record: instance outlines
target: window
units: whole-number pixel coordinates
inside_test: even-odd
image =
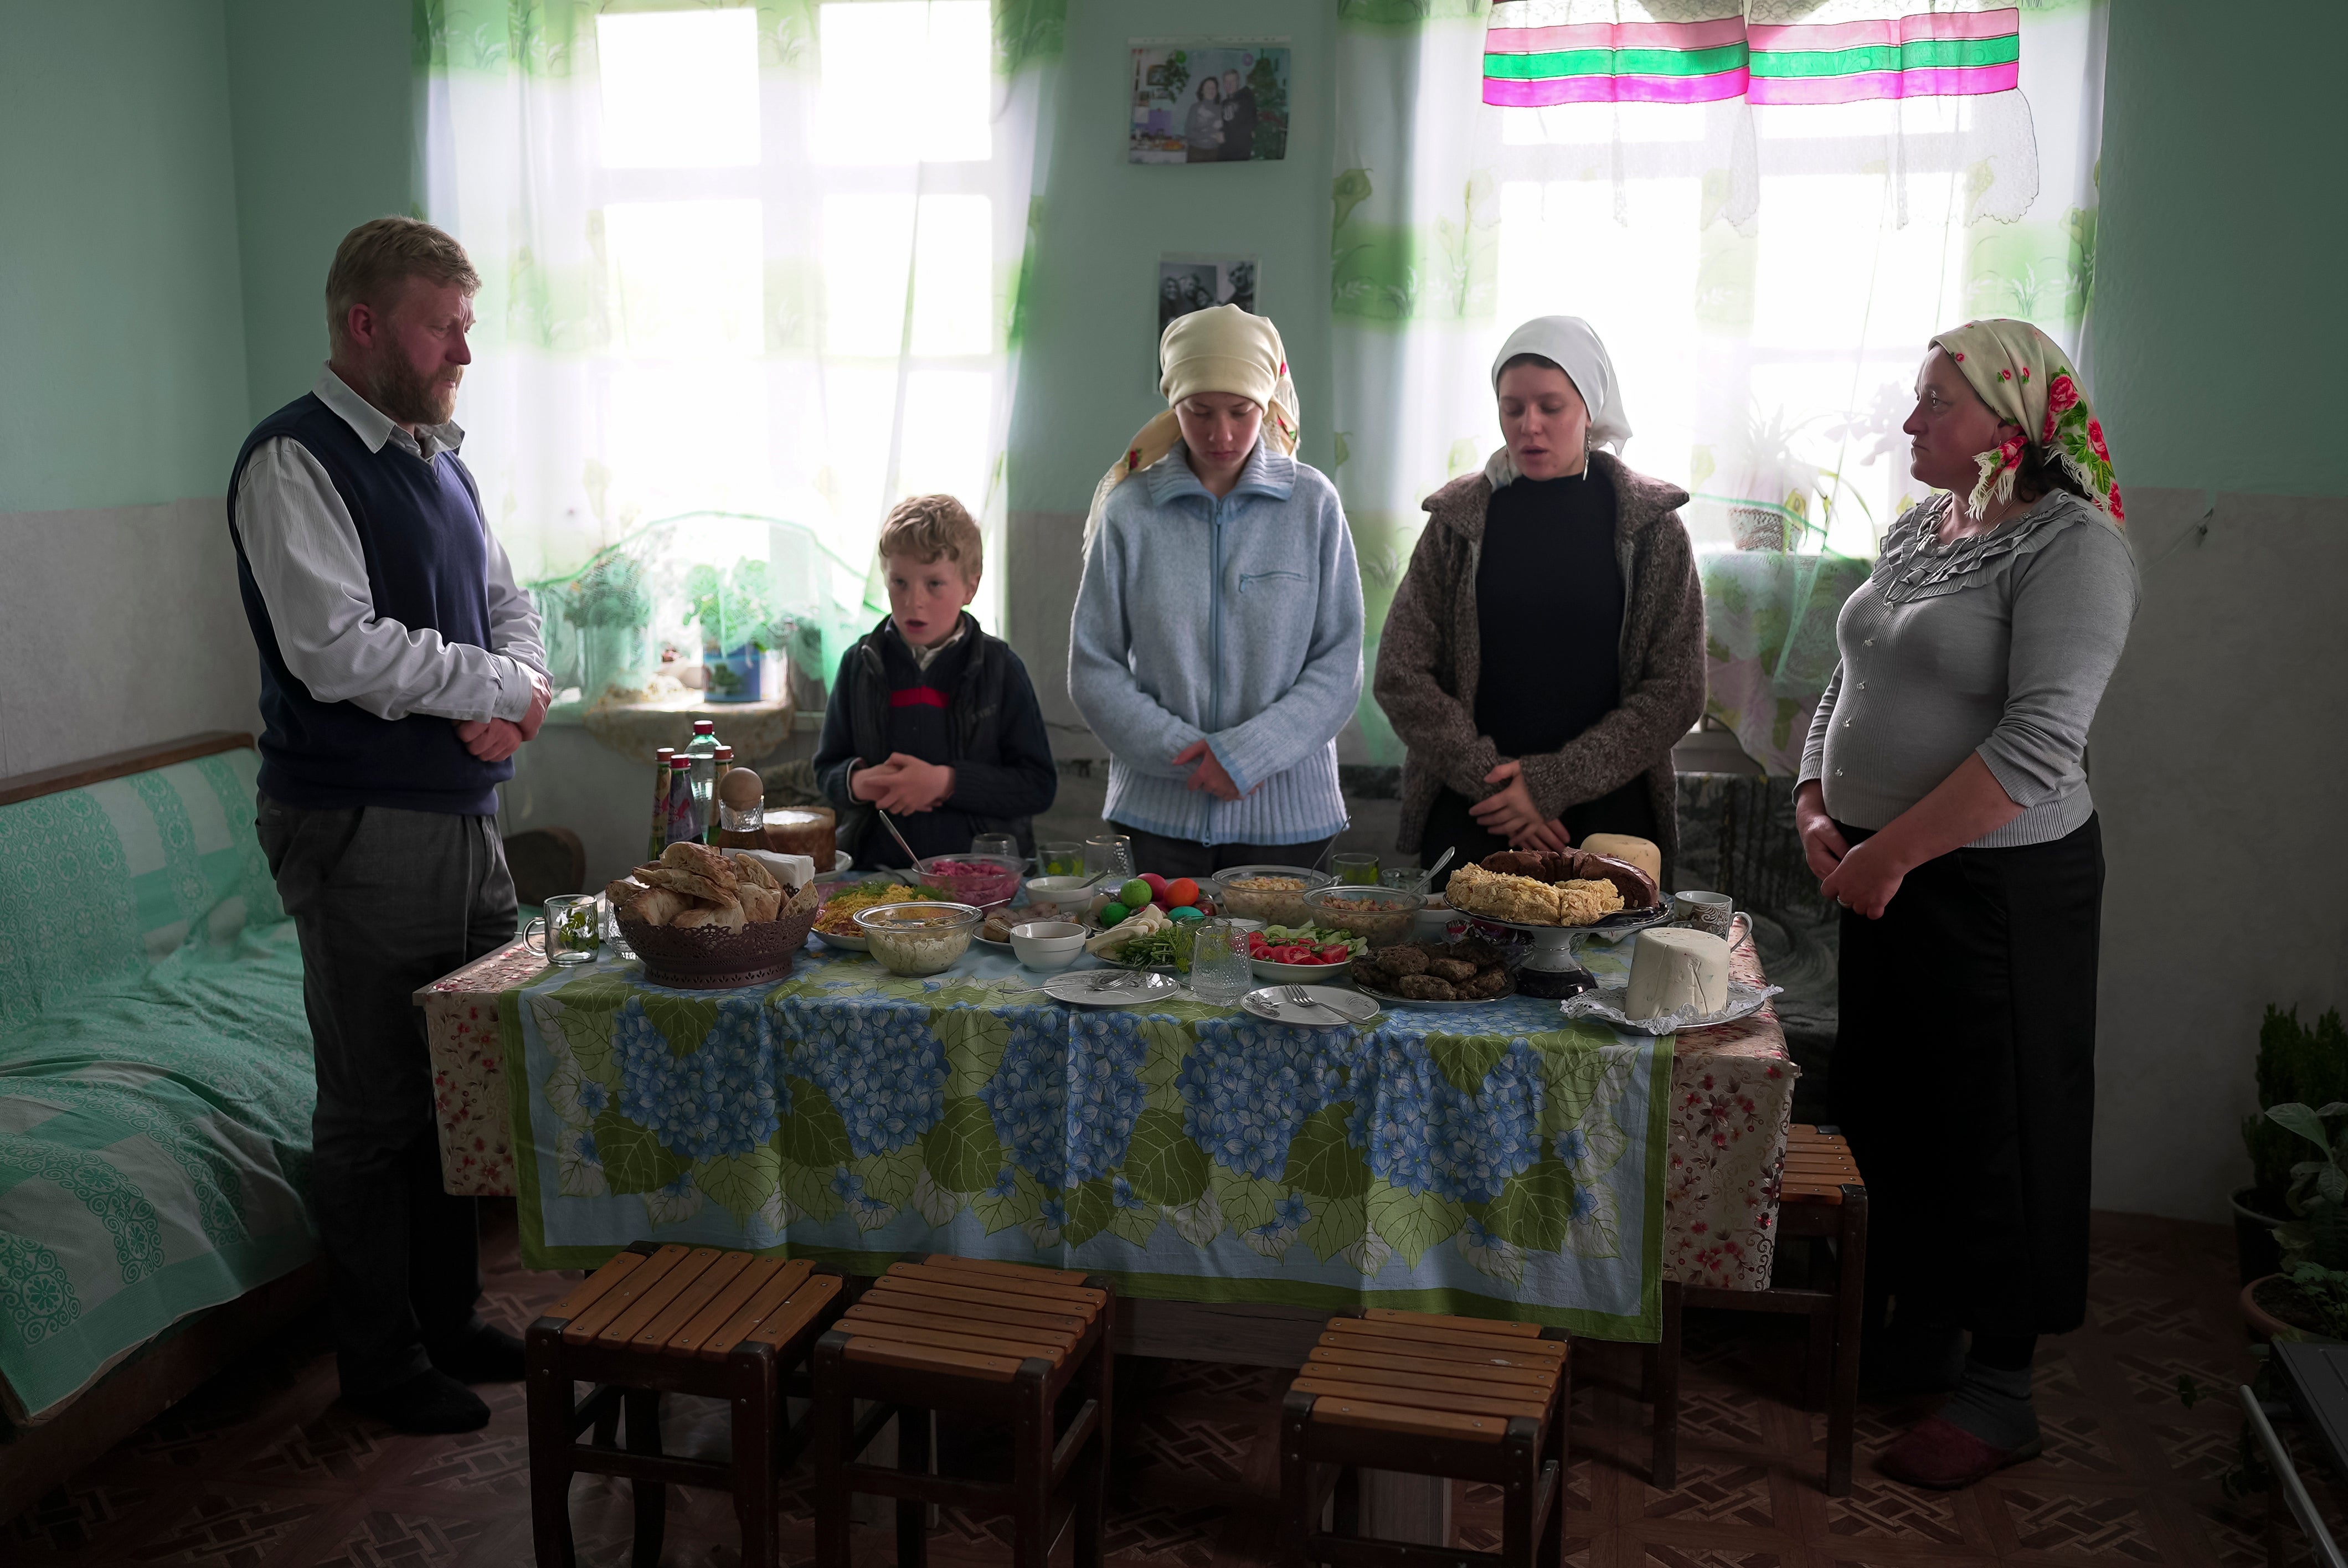
[[[1008,313],[1025,238],[1035,81],[999,76],[990,0],[827,0],[811,19],[736,5],[682,10],[613,8],[580,16],[567,39],[552,9],[450,0],[435,40],[432,138],[434,214],[468,244],[487,281],[466,408],[467,452],[500,537],[549,613],[551,647],[574,705],[659,688],[663,650],[697,664],[703,636],[687,584],[696,568],[764,575],[780,637],[819,680],[886,606],[872,551],[884,511],[901,496],[943,489],[972,508],[999,561],[1002,456],[1009,406]],[[975,610],[995,620],[1000,580],[990,571]]]

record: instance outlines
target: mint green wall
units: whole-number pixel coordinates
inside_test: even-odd
[[[223,5],[216,0],[0,0],[0,513],[129,506],[220,494],[248,422]]]
[[[1281,327],[1303,409],[1303,458],[1325,469],[1331,459],[1328,254],[1336,6],[1329,0],[1200,0],[1177,6],[1157,0],[1070,0],[1042,221],[1031,326],[1024,349],[1011,442],[1011,504],[1015,509],[1083,510],[1099,477],[1143,421],[1165,407],[1156,392],[1156,267],[1161,252],[1250,253],[1261,259],[1260,308]],[[1284,37],[1291,50],[1292,131],[1285,160],[1226,167],[1138,166],[1125,162],[1130,38]]]
[[[2122,484],[2303,495],[2348,495],[2348,443],[2339,436],[2342,367],[2348,363],[2348,321],[2333,298],[2348,230],[2338,190],[2343,144],[2334,63],[2348,53],[2348,9],[2334,0],[2274,0],[2240,12],[2198,0],[2122,0],[2111,8],[2103,146],[2100,229],[2091,323],[2090,378],[2112,439]]]
[[[232,97],[250,413],[256,419],[308,390],[327,351],[323,287],[335,248],[347,230],[370,218],[409,211],[418,205],[414,127],[417,103],[409,0],[227,0],[229,89]]]

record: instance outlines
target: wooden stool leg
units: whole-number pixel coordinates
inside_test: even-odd
[[[1837,1303],[1832,1385],[1828,1405],[1826,1494],[1836,1498],[1848,1495],[1851,1487],[1852,1454],[1859,1378],[1869,1207],[1864,1186],[1846,1184],[1840,1207],[1840,1274]]]
[[[1349,1464],[1340,1464],[1333,1495],[1333,1532],[1350,1539],[1359,1539],[1361,1532],[1362,1472],[1359,1468]]]
[[[813,1354],[814,1400],[806,1419],[816,1422],[815,1444],[819,1481],[815,1501],[818,1568],[850,1568],[851,1500],[845,1491],[841,1471],[853,1456],[849,1451],[855,1423],[854,1401],[849,1394],[843,1348],[849,1337],[835,1328],[819,1339]]]
[[[665,1501],[664,1483],[636,1479],[631,1482],[634,1518],[633,1568],[657,1568],[664,1532]],[[659,1426],[659,1395],[656,1391],[630,1389],[624,1396],[627,1452],[657,1457],[663,1452]]]
[[[1572,1407],[1571,1368],[1570,1359],[1560,1374],[1555,1415],[1550,1422],[1541,1462],[1554,1465],[1556,1479],[1549,1512],[1536,1557],[1540,1568],[1563,1568],[1563,1517],[1567,1510],[1571,1458],[1570,1431]]]
[[[1314,1467],[1305,1455],[1306,1433],[1314,1396],[1291,1391],[1284,1396],[1281,1422],[1282,1532],[1283,1544],[1291,1553],[1301,1553],[1308,1538],[1318,1529],[1318,1511],[1313,1505]]]
[[[596,1447],[616,1450],[619,1446],[621,1407],[616,1401],[606,1403],[596,1418],[592,1433],[592,1440]]]
[[[1013,1568],[1047,1568],[1050,1473],[1054,1432],[1053,1413],[1045,1396],[1045,1380],[1053,1368],[1040,1358],[1024,1361],[1014,1383],[1014,1419],[1013,1425],[1014,1533],[1012,1557]]]
[[[1835,1348],[1838,1337],[1839,1290],[1836,1290],[1836,1303],[1811,1310],[1807,1318],[1808,1336],[1800,1385],[1803,1408],[1807,1410],[1831,1409]]]
[[[527,1411],[533,1534],[536,1560],[546,1568],[575,1568],[576,1557],[569,1505],[572,1470],[570,1460],[576,1403],[574,1385],[561,1363],[559,1331],[549,1343],[546,1336],[534,1330],[529,1343]]]
[[[1655,1348],[1653,1395],[1653,1403],[1651,1482],[1659,1491],[1673,1491],[1676,1484],[1676,1445],[1682,1332],[1682,1288],[1678,1281],[1665,1280],[1662,1286],[1662,1337]]]
[[[785,1405],[778,1388],[779,1370],[770,1358],[745,1354],[734,1358],[735,1391],[732,1399],[732,1478],[745,1568],[776,1568],[778,1545],[777,1527],[778,1489],[777,1440],[786,1423]]]
[[[1076,1534],[1073,1546],[1075,1568],[1100,1568],[1106,1528],[1113,1424],[1114,1363],[1110,1337],[1113,1321],[1105,1322],[1086,1378],[1089,1395],[1097,1406],[1096,1430],[1091,1440],[1089,1467],[1074,1479],[1078,1490],[1074,1522]],[[1113,1298],[1108,1307],[1113,1315]]]
[[[1535,1527],[1542,1451],[1536,1422],[1529,1418],[1513,1418],[1502,1440],[1509,1478],[1505,1486],[1502,1508],[1502,1542],[1500,1553],[1505,1568],[1535,1568]]]
[[[930,1474],[933,1438],[933,1413],[923,1407],[899,1407],[897,1410],[897,1468],[901,1473]],[[898,1568],[925,1568],[928,1518],[928,1505],[918,1499],[899,1498],[895,1505]]]

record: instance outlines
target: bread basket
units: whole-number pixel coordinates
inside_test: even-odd
[[[820,900],[816,884],[810,883],[798,892],[772,921],[748,923],[736,932],[715,926],[683,927],[650,925],[623,915],[617,919],[621,935],[644,963],[644,979],[652,984],[682,989],[728,989],[772,982],[788,975],[815,920]]]

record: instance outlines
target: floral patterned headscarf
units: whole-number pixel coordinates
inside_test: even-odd
[[[2062,465],[2079,483],[2090,501],[2119,525],[2124,519],[2122,501],[2104,434],[2075,370],[2062,349],[2029,323],[2006,318],[1974,322],[1936,336],[1931,341],[1947,351],[1970,384],[2002,421],[2020,426],[2001,446],[1976,456],[1981,477],[1968,499],[1969,511],[1978,518],[1992,501],[2010,501],[2026,446],[2034,446]]]

